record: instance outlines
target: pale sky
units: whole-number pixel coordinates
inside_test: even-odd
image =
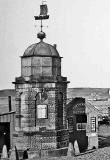
[[[63,57],[62,62],[62,76],[66,76],[70,82],[69,87],[106,87],[110,88],[110,0],[47,0],[50,18],[46,24],[48,27],[43,28],[47,35],[45,42],[52,44],[57,44],[57,48],[61,56]],[[15,79],[15,77],[20,77],[21,64],[19,56],[22,56],[26,48],[30,45],[34,43],[39,42],[36,35],[39,30],[39,27],[34,20],[34,15],[39,15],[39,6],[42,0],[0,0],[0,89],[13,88],[15,87],[12,83]]]

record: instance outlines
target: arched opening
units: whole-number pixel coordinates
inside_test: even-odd
[[[7,147],[8,152],[10,148],[10,123],[8,122],[0,122],[0,153],[2,153],[3,146],[6,145]]]
[[[36,125],[37,119],[47,119],[48,117],[48,108],[47,104],[44,103],[47,98],[47,95],[44,91],[43,93],[43,89],[42,91],[37,93],[35,97],[35,127]]]
[[[87,118],[87,116],[85,112],[85,99],[81,98],[78,98],[74,99],[68,104],[67,109],[67,117],[68,121],[69,137],[69,141],[73,143],[73,146],[76,139],[77,141],[79,146],[80,152],[82,152],[86,150],[88,146],[88,137],[86,135]]]

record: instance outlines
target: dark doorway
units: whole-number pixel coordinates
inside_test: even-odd
[[[87,115],[85,114],[78,114],[80,115],[76,115],[76,139],[77,139],[80,151],[82,152],[86,150],[88,145],[88,139],[86,135],[86,129],[87,119]]]
[[[83,152],[87,149],[88,145],[88,137],[86,135],[86,129],[87,119],[87,115],[85,114],[73,114],[73,117],[71,117],[68,119],[69,135],[69,141],[73,143],[74,146],[74,141],[77,140],[79,147],[80,152]]]
[[[4,145],[8,146],[7,147],[8,152],[10,148],[10,123],[8,122],[3,122],[1,123],[0,121],[0,153],[2,153],[3,144]]]

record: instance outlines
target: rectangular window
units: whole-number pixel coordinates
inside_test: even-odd
[[[86,130],[86,123],[77,123],[77,130]]]
[[[40,118],[38,119],[43,118],[47,118],[47,105],[37,105],[37,118]]]
[[[96,132],[96,117],[91,117],[91,132]]]

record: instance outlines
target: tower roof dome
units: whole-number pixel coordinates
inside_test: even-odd
[[[23,57],[34,56],[40,56],[55,57],[60,57],[58,52],[56,48],[56,45],[53,46],[42,41],[41,41],[38,43],[33,44],[26,49],[23,55]]]

